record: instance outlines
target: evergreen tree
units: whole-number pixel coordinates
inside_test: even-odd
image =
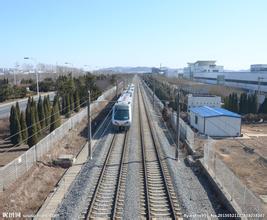
[[[47,127],[50,123],[50,110],[51,106],[50,105],[49,96],[45,96],[44,99],[44,108],[45,120],[45,124]]]
[[[10,112],[10,119],[9,117],[10,125],[10,130],[11,140],[12,144],[19,144],[21,141],[21,128],[19,118],[17,114],[17,111],[15,107],[13,106],[12,105]]]
[[[253,106],[252,108],[253,102],[253,98],[251,94],[249,94],[248,97],[248,102],[247,100],[248,104],[248,113],[252,113],[253,111]]]
[[[16,112],[19,117],[20,115],[20,109],[19,104],[20,103],[16,102]]]
[[[69,93],[70,105],[70,113],[72,113],[74,109],[74,96],[72,92]]]
[[[229,100],[228,98],[229,102],[228,108],[231,112],[233,109],[233,98],[231,93],[229,96]]]
[[[29,96],[27,104],[25,118],[26,116],[26,124],[28,128],[31,124],[31,99]]]
[[[44,110],[43,101],[40,95],[38,102],[38,106],[37,107],[38,111],[38,115],[41,128],[44,128],[45,126],[45,115]]]
[[[236,93],[233,93],[233,112],[236,112],[237,114],[238,110],[238,97]]]
[[[65,95],[63,96],[61,102],[62,100],[62,105],[61,114],[64,115],[66,114],[66,97],[65,96],[67,95]]]
[[[27,127],[26,125],[25,116],[23,112],[21,112],[20,117],[21,132],[22,140],[23,142],[27,143],[28,133]]]
[[[71,116],[70,109],[70,98],[68,93],[65,97],[65,105],[66,103],[65,112],[65,117],[68,118]]]
[[[30,121],[31,125],[28,129],[28,140],[27,142],[30,147],[34,146],[38,141],[38,135],[37,124],[35,120],[36,120],[36,118],[34,112],[35,111],[31,111],[30,117]]]
[[[59,108],[59,104],[58,101],[60,101],[56,98],[55,97],[55,102],[54,102],[51,114],[51,119],[50,132],[51,132],[56,129],[56,128],[60,126],[61,122],[60,112]]]
[[[252,108],[251,106],[252,110],[251,113],[256,114],[258,109],[258,98],[256,93],[252,94]]]
[[[264,101],[259,108],[259,112],[258,110],[259,113],[267,114],[267,98],[265,97]]]
[[[38,138],[41,136],[41,126],[39,120],[39,118],[37,110],[36,102],[32,99],[31,106],[31,114],[33,114],[35,118],[35,120]]]
[[[75,112],[79,112],[80,108],[80,100],[78,91],[76,89],[75,93],[75,97],[74,95],[75,99]]]

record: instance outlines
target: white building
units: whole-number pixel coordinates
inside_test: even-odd
[[[264,71],[267,72],[267,64],[254,64],[250,66],[250,71],[253,72],[260,72]]]
[[[267,64],[254,64],[250,66],[250,70],[244,71],[224,71],[223,66],[219,66],[215,65],[215,61],[198,61],[194,63],[188,63],[188,67],[184,67],[184,77],[187,78],[196,80],[200,82],[211,84],[216,84],[238,88],[245,89],[245,90],[255,92],[255,91],[267,93]]]
[[[201,95],[189,94],[187,97],[187,103],[188,111],[190,111],[190,108],[203,106],[216,107],[221,107],[221,98],[220,96],[206,95]]]
[[[223,66],[217,66],[215,63],[217,62],[213,60],[211,61],[197,61],[194,63],[188,63],[188,67],[185,67],[184,69],[184,73],[187,74],[193,74],[199,72],[223,72],[224,70]]]
[[[241,116],[235,113],[229,111],[222,108],[212,108],[207,106],[204,106],[200,107],[190,108],[190,125],[196,129],[201,133],[209,136],[216,137],[233,137],[240,136],[241,132]]]

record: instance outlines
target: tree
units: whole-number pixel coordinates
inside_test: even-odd
[[[37,105],[38,113],[39,121],[42,129],[43,128],[45,127],[45,115],[44,110],[43,101],[40,95],[38,102],[38,107]]]
[[[19,104],[20,103],[16,102],[16,112],[19,117],[20,115],[20,109]]]
[[[65,117],[68,118],[69,118],[71,114],[70,111],[70,98],[68,93],[66,96],[65,94],[65,105],[66,103],[65,112]]]
[[[35,119],[36,126],[38,134],[38,137],[42,136],[41,135],[41,127],[38,114],[37,109],[36,103],[32,97],[31,106],[31,113],[34,115]]]
[[[51,118],[50,131],[51,132],[56,129],[56,128],[60,126],[61,122],[60,113],[58,100],[55,96],[55,102],[54,102],[51,114]]]
[[[258,112],[261,113],[267,114],[267,98],[265,97],[264,101],[260,106]]]
[[[74,102],[75,106],[75,112],[79,112],[80,108],[80,100],[78,91],[76,89],[74,97],[75,99],[75,104]]]
[[[31,99],[29,96],[27,104],[25,118],[26,116],[26,124],[28,128],[31,124]]]
[[[69,92],[71,93],[69,93],[70,105],[70,113],[72,113],[74,109],[74,93]]]
[[[46,96],[45,95],[43,104],[44,106],[45,121],[45,125],[48,126],[49,126],[50,122],[50,113],[51,115],[50,110],[51,112],[50,108],[51,109],[50,103],[49,96]]]
[[[21,131],[22,141],[26,143],[27,143],[28,133],[28,132],[25,119],[25,114],[22,112],[21,111],[20,118]]]
[[[35,111],[31,111],[30,117],[30,121],[31,125],[28,129],[28,140],[27,142],[30,147],[34,146],[38,141],[38,135],[37,124],[35,120],[36,120],[36,118],[34,112]]]
[[[12,106],[10,112],[10,119],[9,117],[10,125],[10,130],[11,140],[12,144],[19,144],[21,141],[21,128],[20,124],[19,117],[17,114],[16,109],[14,106]]]

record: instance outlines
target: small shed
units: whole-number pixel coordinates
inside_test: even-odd
[[[240,136],[241,132],[241,117],[240,115],[222,108],[216,107],[214,108],[206,106],[202,106],[200,107],[191,108],[190,111],[190,125],[196,129],[201,133],[209,136],[218,137],[233,137]]]

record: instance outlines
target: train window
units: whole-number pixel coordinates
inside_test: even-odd
[[[125,108],[116,108],[114,116],[114,120],[129,120],[129,109]]]

